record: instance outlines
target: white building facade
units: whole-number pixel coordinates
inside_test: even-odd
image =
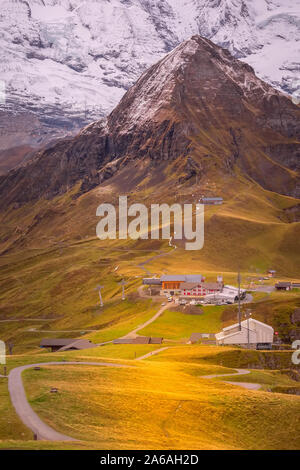
[[[216,341],[217,345],[246,345],[248,344],[252,347],[257,346],[258,343],[271,345],[273,342],[274,333],[274,329],[270,326],[252,318],[250,318],[241,322],[241,331],[239,328],[239,324],[237,323],[228,327],[224,328],[221,332],[216,334]]]

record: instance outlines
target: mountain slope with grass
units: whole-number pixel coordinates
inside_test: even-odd
[[[131,357],[115,358],[113,347],[109,345],[86,351],[72,351],[67,353],[45,354],[41,358],[30,354],[9,358],[8,365],[9,370],[21,364],[41,363],[40,370],[29,369],[24,372],[23,381],[27,396],[31,406],[41,419],[56,430],[78,439],[77,442],[49,442],[32,440],[32,435],[16,417],[9,402],[5,382],[0,378],[1,403],[0,430],[7,425],[7,418],[13,425],[7,434],[0,432],[0,448],[37,449],[175,449],[280,449],[297,449],[299,445],[299,422],[297,413],[300,397],[278,392],[278,388],[299,388],[297,381],[290,378],[282,367],[290,358],[290,352],[284,351],[271,352],[243,351],[227,347],[220,348],[196,345],[172,346],[147,360],[136,361]],[[269,366],[264,361],[264,370],[252,371],[250,375],[241,376],[238,380],[258,380],[264,387],[258,391],[247,390],[241,387],[224,383],[222,378],[206,379],[207,374],[231,374],[239,364],[254,364],[259,357],[277,355],[276,370],[268,370]],[[116,368],[87,365],[70,365],[68,361],[98,362],[108,360],[128,367]],[[54,355],[56,360],[62,363],[53,366],[42,363],[53,360]],[[58,393],[48,393],[55,383]]]
[[[299,107],[286,97],[257,78],[250,67],[235,59],[227,51],[196,35],[179,46],[164,59],[148,70],[128,92],[107,119],[96,122],[85,128],[74,138],[66,139],[37,153],[27,164],[0,178],[1,211],[0,246],[1,320],[19,320],[0,324],[4,337],[29,349],[38,345],[40,339],[50,330],[61,336],[94,335],[97,342],[111,340],[134,329],[157,310],[157,306],[137,297],[137,290],[144,275],[181,272],[200,273],[213,281],[222,272],[226,283],[236,283],[236,270],[241,269],[244,277],[273,268],[281,278],[300,279],[299,247],[299,192],[297,167]],[[139,201],[149,207],[154,203],[196,203],[202,195],[223,197],[224,205],[205,207],[205,242],[202,250],[187,252],[179,241],[175,250],[168,246],[168,241],[152,240],[99,240],[96,236],[96,209],[100,203],[108,202],[118,207],[118,196],[128,194],[128,204]],[[118,283],[124,277],[127,281],[126,293],[133,295],[133,301],[122,304]],[[105,308],[102,313],[97,306],[98,297],[94,289],[99,283],[104,285]],[[181,338],[182,332],[174,335]]]

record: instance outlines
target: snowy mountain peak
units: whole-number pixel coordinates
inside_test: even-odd
[[[6,112],[30,112],[40,120],[40,128],[33,127],[33,133],[43,135],[45,127],[72,129],[75,123],[77,127],[108,114],[130,87],[147,68],[162,58],[176,46],[193,35],[198,34],[229,50],[235,57],[240,58],[252,66],[258,76],[277,88],[291,94],[296,93],[299,86],[299,36],[300,0],[85,0],[3,0],[1,4],[0,21],[0,50],[1,78],[6,84],[6,102],[0,109]],[[0,149],[4,145],[0,140]]]
[[[229,81],[236,88],[240,90],[240,94],[251,101],[280,94],[276,90],[256,77],[253,69],[247,64],[233,58],[229,52],[217,46],[210,41],[197,35],[178,46],[164,58],[144,73],[136,83],[126,94],[120,103],[108,118],[111,125],[115,125],[120,133],[130,132],[134,128],[142,126],[147,122],[167,119],[173,112],[174,108],[173,104],[178,107],[178,97],[180,86],[184,83],[184,89],[189,89],[189,80],[197,80],[198,93],[204,101],[211,100],[225,92],[224,83]],[[95,127],[92,125],[82,131],[83,134],[91,132]],[[199,70],[195,76],[195,68]],[[180,100],[184,101],[184,94]]]
[[[21,204],[41,198],[50,198],[68,191],[76,184],[80,193],[88,191],[113,178],[112,184],[121,184],[126,190],[143,182],[147,175],[155,173],[155,186],[162,176],[165,186],[170,180],[181,184],[187,182],[196,174],[202,185],[210,177],[223,180],[238,174],[255,181],[266,189],[297,197],[299,193],[297,173],[299,145],[299,108],[285,95],[259,79],[249,65],[235,58],[227,51],[205,38],[196,35],[184,42],[147,70],[126,93],[118,105],[105,119],[92,123],[73,138],[63,139],[44,150],[36,153],[30,161],[0,178],[0,200],[6,207],[11,203]]]

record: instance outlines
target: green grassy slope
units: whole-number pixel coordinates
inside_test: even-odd
[[[199,315],[193,315],[185,314],[184,311],[180,312],[166,310],[156,321],[140,331],[140,335],[157,336],[175,340],[187,340],[193,332],[212,333],[218,332],[222,327],[222,323],[221,318],[224,307],[212,306],[198,308],[204,312]]]
[[[61,249],[55,248],[41,250],[27,249],[21,257],[19,252],[5,255],[0,259],[0,321],[1,339],[15,343],[15,352],[36,351],[41,337],[88,337],[95,342],[108,341],[124,335],[152,317],[159,308],[161,301],[152,301],[148,298],[140,298],[137,292],[143,276],[148,275],[139,264],[150,259],[145,268],[159,274],[166,272],[181,272],[202,273],[209,280],[215,280],[220,271],[209,269],[199,261],[197,254],[170,249],[166,244],[160,246],[166,255],[152,260],[154,256],[160,254],[160,250],[153,247],[147,250],[137,242],[119,245],[115,241],[112,248],[97,239],[71,243]],[[178,312],[165,312],[161,318],[139,333],[160,336],[170,339],[182,340],[188,338],[192,332],[215,333],[223,326],[236,321],[236,307],[205,307],[202,315],[185,315]],[[261,294],[254,297],[255,303],[250,306],[256,318],[272,324],[284,336],[287,330],[294,328],[289,319],[292,311],[300,305],[299,293],[295,291],[291,293]],[[236,284],[236,273],[232,271],[223,271],[225,283]],[[98,294],[94,289],[100,282],[103,286],[104,309],[100,309]],[[127,300],[122,302],[119,283],[122,278],[127,280],[126,292]],[[248,279],[258,274],[250,271],[243,274],[243,288],[249,285]]]
[[[172,347],[146,361],[140,362],[128,360],[122,363],[131,367],[124,369],[114,369],[90,366],[42,366],[41,371],[27,370],[23,375],[26,391],[32,406],[42,419],[56,429],[79,439],[78,443],[54,443],[32,442],[30,433],[20,434],[21,426],[18,422],[9,440],[2,434],[0,440],[0,448],[50,448],[131,449],[244,449],[295,449],[299,447],[300,430],[297,415],[300,396],[266,392],[265,389],[298,384],[290,378],[276,371],[254,371],[248,380],[263,382],[263,391],[249,391],[224,383],[219,379],[202,379],[203,375],[212,374],[231,373],[232,369],[228,365],[228,356],[231,362],[238,351],[234,348],[187,346]],[[116,355],[113,347],[108,345],[95,350],[58,354],[57,358],[71,360],[100,360],[100,355],[103,350],[103,356]],[[27,356],[9,359],[9,367],[25,362],[36,362],[36,356]],[[0,415],[0,429],[4,424],[4,420],[11,419],[11,409],[4,415]],[[57,395],[49,392],[52,386],[59,388]],[[124,347],[119,348],[120,356],[124,356]],[[47,360],[54,355],[43,356],[42,362]],[[220,356],[226,364],[220,365]],[[286,353],[279,352],[283,358]]]

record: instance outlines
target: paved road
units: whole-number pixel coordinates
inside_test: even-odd
[[[163,351],[168,349],[168,347],[165,347],[158,349],[150,352],[144,355],[137,358],[136,359],[136,360],[140,360],[147,359],[147,358],[157,354]]]
[[[37,435],[38,440],[61,441],[75,441],[76,439],[58,432],[43,422],[33,410],[28,402],[22,380],[22,371],[35,367],[42,367],[48,365],[79,365],[100,366],[117,367],[119,368],[128,366],[113,363],[95,362],[47,362],[45,363],[40,363],[21,366],[11,370],[8,377],[8,387],[12,403],[20,419],[33,433]]]
[[[171,303],[166,303],[166,305],[162,306],[161,307],[155,315],[148,320],[142,324],[140,325],[129,333],[122,337],[123,338],[133,338],[137,336],[137,332],[141,330],[156,320],[166,309],[170,308]]]
[[[237,376],[249,374],[251,372],[250,370],[242,369],[236,369],[237,371],[236,373],[220,374],[214,374],[205,376],[201,376],[201,378],[207,379],[211,379],[219,377],[233,376]],[[259,390],[261,387],[261,385],[256,383],[239,382],[225,381],[223,382],[233,385],[241,386],[242,387],[251,390]]]
[[[275,286],[265,285],[260,285],[262,286],[257,286],[253,289],[247,289],[248,291],[253,292],[263,292],[271,294],[270,293],[274,291],[275,291]]]
[[[224,383],[227,383],[233,385],[239,386],[249,390],[259,390],[261,387],[261,385],[257,383],[253,383],[239,382],[228,381],[224,381]]]

